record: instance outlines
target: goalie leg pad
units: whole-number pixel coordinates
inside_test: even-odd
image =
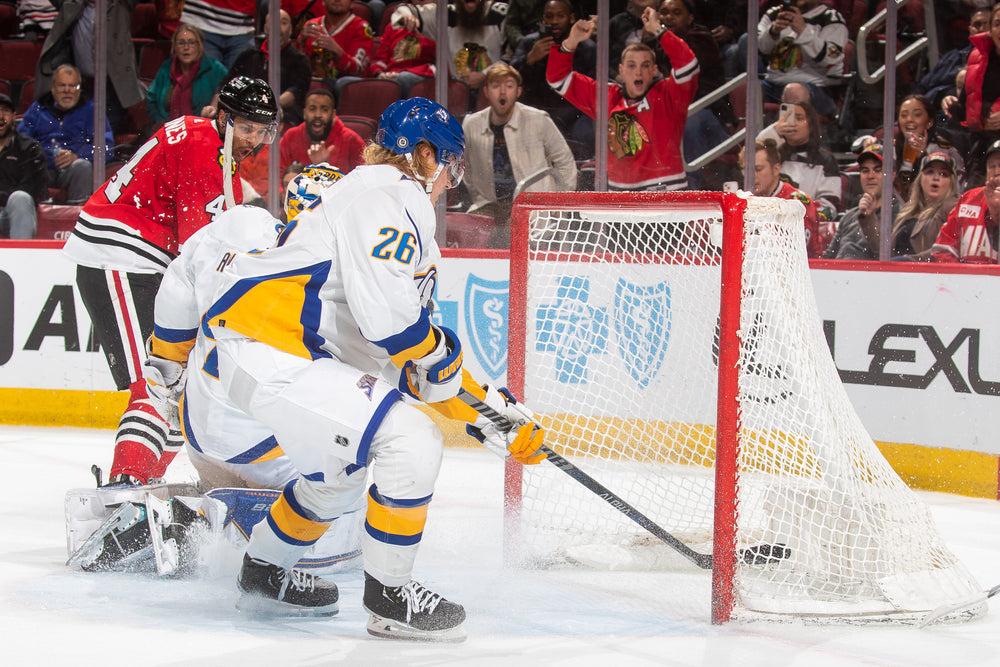
[[[78,566],[87,571],[134,570],[144,569],[153,555],[152,540],[145,506],[126,501],[113,511],[106,521],[72,554],[67,562],[68,566]]]

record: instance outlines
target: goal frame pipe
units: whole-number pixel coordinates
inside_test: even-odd
[[[743,239],[743,216],[747,201],[736,193],[715,192],[653,193],[649,192],[578,192],[569,197],[564,193],[523,193],[516,198],[512,212],[512,231],[510,248],[507,385],[530,406],[532,397],[525,395],[525,360],[527,340],[529,239],[530,213],[539,210],[580,210],[605,209],[640,210],[670,203],[712,204],[719,208],[723,222],[723,242],[721,260],[719,378],[716,435],[716,500],[713,532],[712,623],[721,624],[730,620],[735,601],[737,496],[739,444],[738,440],[739,414],[737,404],[739,351],[740,296],[745,245]],[[514,566],[519,560],[518,548],[522,482],[522,466],[508,459],[505,467],[504,498],[505,564]]]

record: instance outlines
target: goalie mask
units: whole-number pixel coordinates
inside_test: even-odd
[[[307,166],[289,183],[286,192],[284,207],[287,221],[291,223],[302,211],[313,207],[320,197],[322,190],[330,186],[345,175],[341,171],[324,162]]]

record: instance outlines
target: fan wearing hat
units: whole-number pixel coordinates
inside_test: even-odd
[[[15,131],[14,124],[15,107],[10,97],[0,93],[0,237],[15,239],[34,239],[37,223],[37,204],[46,197],[46,157],[41,145],[33,139]]]
[[[892,253],[894,258],[930,261],[931,249],[948,215],[954,207],[959,195],[958,170],[955,160],[948,153],[937,151],[925,156],[910,191],[910,197],[895,219],[892,229]]]
[[[934,261],[991,264],[997,264],[998,222],[1000,218],[1000,140],[991,143],[986,152],[986,186],[972,189],[962,194],[948,216],[931,250]]]
[[[867,143],[858,155],[862,193],[858,206],[846,211],[830,244],[821,256],[825,259],[877,260],[880,238],[883,181],[882,176],[883,162],[882,145],[875,143]]]

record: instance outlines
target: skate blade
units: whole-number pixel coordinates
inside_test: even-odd
[[[241,593],[236,602],[236,609],[244,614],[258,616],[305,617],[330,617],[338,614],[339,610],[338,604],[334,603],[319,607],[303,607],[259,596]]]
[[[417,629],[404,623],[376,615],[371,613],[367,626],[367,632],[371,635],[376,637],[397,640],[431,642],[454,643],[464,642],[467,636],[462,624],[448,629],[434,631]]]

